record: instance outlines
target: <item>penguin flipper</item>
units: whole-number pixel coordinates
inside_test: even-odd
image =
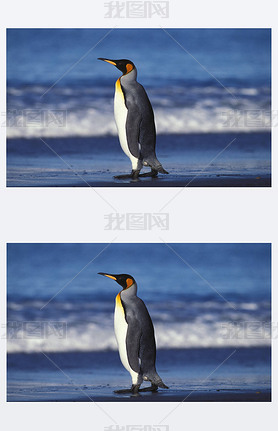
[[[140,373],[139,353],[140,347],[141,329],[138,321],[134,319],[134,316],[132,319],[128,319],[128,326],[126,338],[126,344],[128,360],[129,364],[133,371]]]
[[[127,139],[129,150],[133,156],[139,159],[140,158],[139,137],[139,132],[141,119],[141,115],[136,106],[130,106],[129,105],[128,110],[126,122],[126,131]]]

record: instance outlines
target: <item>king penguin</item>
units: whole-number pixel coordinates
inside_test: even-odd
[[[100,272],[99,274],[110,278],[116,281],[123,288],[116,297],[115,304],[114,323],[114,327],[121,361],[123,365],[130,374],[132,379],[132,384],[131,389],[122,389],[114,392],[119,393],[131,393],[136,394],[140,391],[157,391],[158,387],[168,389],[156,371],[155,365],[156,355],[156,346],[152,321],[144,302],[137,296],[137,284],[135,280],[131,275],[123,274],[109,274]],[[139,389],[143,381],[151,381],[151,386],[143,389]]]
[[[120,144],[125,154],[130,158],[132,166],[132,171],[130,175],[122,175],[114,177],[120,179],[132,178],[137,179],[143,166],[150,166],[152,171],[139,176],[148,176],[155,177],[159,173],[168,174],[157,159],[155,151],[156,141],[156,133],[153,110],[146,92],[143,86],[137,82],[137,70],[133,62],[125,59],[115,60],[111,60],[103,58],[97,58],[117,67],[123,74],[116,82],[115,86],[114,107],[114,114],[118,132]]]

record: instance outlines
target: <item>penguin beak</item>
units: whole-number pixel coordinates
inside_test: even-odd
[[[98,60],[101,60],[111,64],[115,66],[116,66],[116,65],[115,61],[103,58],[98,58]]]
[[[100,272],[97,274],[105,276],[112,279],[116,281],[117,280],[115,276],[113,275]]]

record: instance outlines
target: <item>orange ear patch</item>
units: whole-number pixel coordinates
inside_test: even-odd
[[[129,288],[133,283],[133,280],[129,278],[126,280],[126,283],[127,287],[125,288]]]
[[[126,66],[126,68],[127,72],[125,73],[129,73],[132,69],[133,71],[133,67],[129,62]]]

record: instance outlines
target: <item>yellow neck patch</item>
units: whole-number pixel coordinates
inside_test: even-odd
[[[116,82],[115,87],[116,85],[116,91],[118,91],[122,92],[120,80],[120,77]]]
[[[116,305],[117,309],[119,307],[124,313],[124,309],[122,304],[121,299],[120,293],[118,293],[118,295],[116,297]]]
[[[122,89],[120,81],[120,77],[116,82],[115,87],[115,92],[116,90],[117,94],[120,94],[124,100],[124,95]]]

